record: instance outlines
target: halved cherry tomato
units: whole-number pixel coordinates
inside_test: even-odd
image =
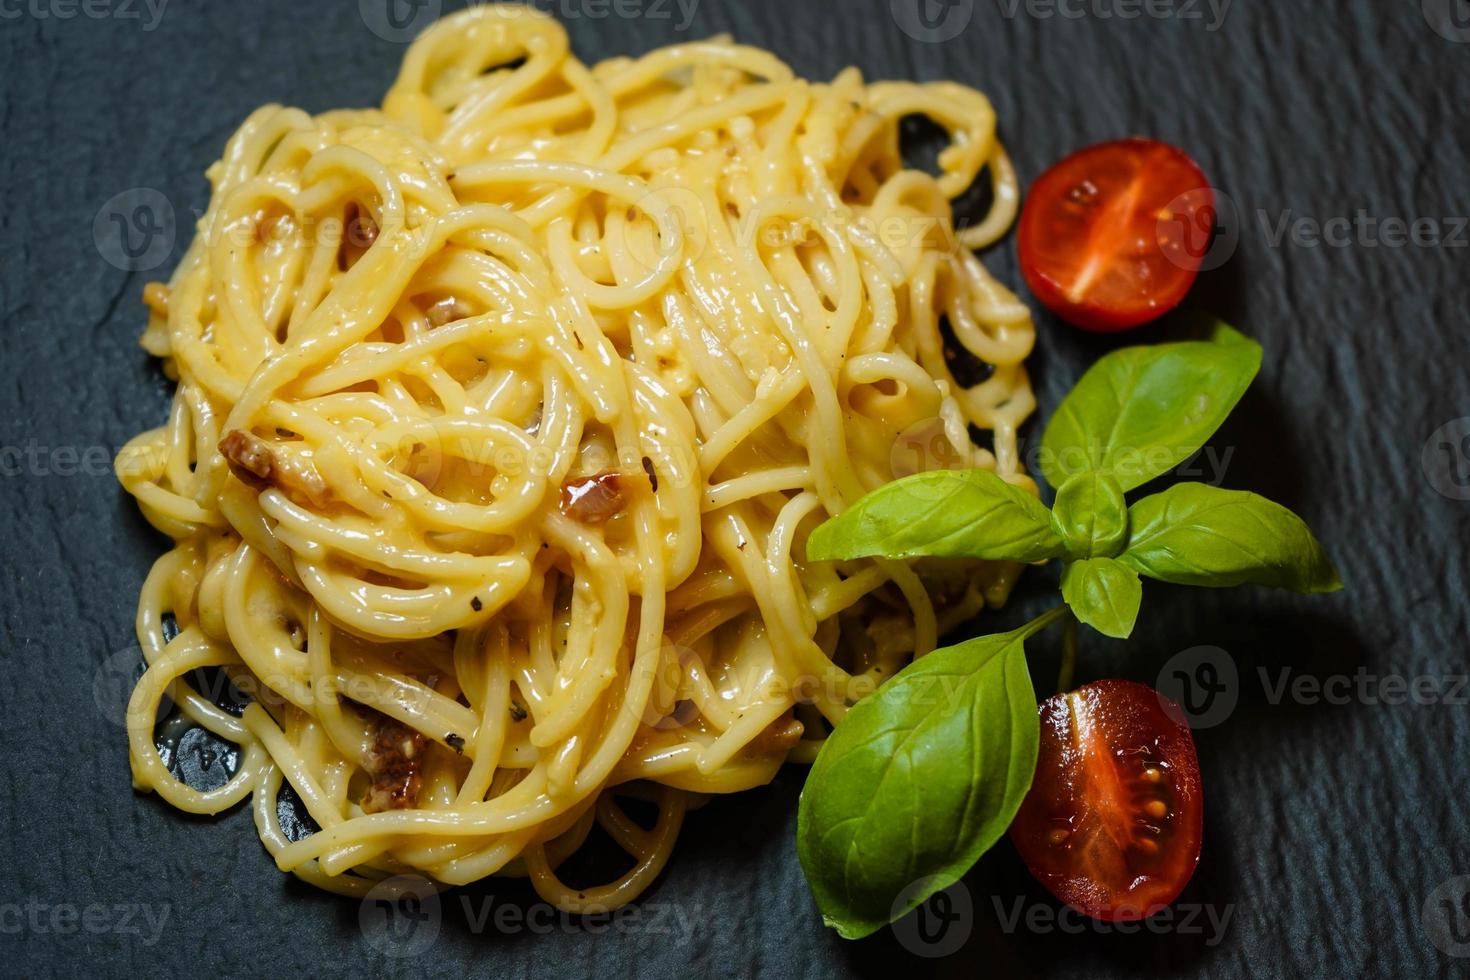
[[[1042,702],[1040,751],[1034,781],[1010,829],[1010,837],[1034,876],[1058,899],[1088,916],[1107,921],[1132,921],[1152,915],[1174,900],[1190,879],[1199,859],[1202,834],[1202,794],[1193,738],[1178,707],[1146,685],[1124,680],[1103,680]]]
[[[1213,191],[1200,167],[1182,151],[1154,139],[1132,138],[1087,147],[1055,164],[1033,184],[1021,213],[1017,238],[1022,273],[1034,294],[1047,307],[1074,325],[1098,332],[1115,332],[1142,324],[1176,307],[1194,282],[1206,252],[1215,214]]]

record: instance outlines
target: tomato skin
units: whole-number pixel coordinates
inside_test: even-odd
[[[1193,738],[1179,708],[1145,684],[1106,679],[1049,699],[1040,706],[1041,742],[1034,782],[1008,834],[1031,872],[1055,897],[1086,915],[1105,921],[1134,921],[1155,914],[1177,898],[1197,867],[1203,830],[1203,798]]]
[[[1215,195],[1202,169],[1182,151],[1156,140],[1137,137],[1089,146],[1061,160],[1034,182],[1023,206],[1018,228],[1018,252],[1023,275],[1038,301],[1075,326],[1095,332],[1119,332],[1148,322],[1178,306],[1192,285],[1204,260],[1215,215]]]

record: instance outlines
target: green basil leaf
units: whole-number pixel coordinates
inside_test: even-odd
[[[1208,342],[1225,346],[1236,346],[1259,349],[1259,345],[1253,340],[1223,321],[1216,319],[1204,325],[1205,331],[1208,335]]]
[[[883,486],[863,497],[846,512],[814,529],[805,547],[809,561],[848,559],[871,556],[902,558],[923,556],[962,557],[1030,562],[1061,556],[1065,548],[1052,527],[1048,509],[1033,495],[1009,484],[991,471],[977,469],[960,471],[942,470],[916,474]]]
[[[1222,323],[1217,325],[1212,340],[1123,348],[1102,357],[1063,400],[1043,435],[1040,465],[1045,478],[1059,489],[1071,475],[1090,470],[1110,471],[1126,492],[1176,467],[1200,448],[1227,417],[1256,375],[1262,358],[1260,346]]]
[[[867,936],[955,882],[1005,833],[1030,786],[1036,764],[1039,735],[1038,712],[1022,646],[1035,625],[1010,633],[983,637],[925,655],[853,707],[828,738],[811,769],[799,802],[797,853],[825,922],[849,940]],[[934,875],[933,887],[896,908],[894,903],[914,882]]]
[[[1075,558],[1114,557],[1122,551],[1127,540],[1128,514],[1124,493],[1117,480],[1107,473],[1085,472],[1070,477],[1058,491],[1052,511],[1053,527],[1067,545],[1069,555]]]
[[[1128,547],[1119,560],[1148,577],[1179,584],[1222,587],[1243,584],[1258,584],[1308,593],[1329,592],[1342,588],[1342,582],[1325,551],[1303,521],[1289,509],[1257,495],[1188,482],[1139,501],[1130,509],[1131,534]]]
[[[1068,564],[1063,571],[1061,586],[1063,598],[1079,620],[1109,637],[1126,638],[1132,633],[1140,607],[1142,592],[1141,581],[1135,570],[1112,558],[1100,557],[1080,560]]]

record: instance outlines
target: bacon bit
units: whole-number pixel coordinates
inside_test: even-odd
[[[143,291],[143,302],[149,308],[151,312],[161,317],[166,318],[168,314],[169,289],[165,283],[154,281],[146,284]]]
[[[561,510],[572,518],[586,525],[600,525],[624,509],[628,502],[622,474],[616,470],[606,470],[592,476],[571,480],[561,487]]]
[[[304,501],[319,508],[329,497],[328,489],[318,474],[313,471],[308,472],[292,462],[281,463],[267,442],[250,433],[236,429],[229,432],[220,442],[218,447],[234,475],[245,484],[259,490],[276,487],[298,502]]]
[[[375,729],[372,746],[369,751],[367,770],[374,780],[361,803],[366,814],[415,807],[422,784],[422,764],[427,745],[426,736],[396,720],[382,716]]]
[[[428,307],[424,312],[431,328],[436,328],[452,322],[464,319],[471,315],[471,310],[452,295],[442,299]]]
[[[804,724],[794,718],[794,711],[788,710],[759,733],[751,742],[752,750],[764,755],[783,754],[790,751],[799,743],[804,732]]]
[[[275,473],[276,462],[273,454],[264,441],[239,429],[229,431],[219,444],[219,450],[229,463],[232,471],[243,483],[264,487],[268,486]]]
[[[354,201],[348,205],[344,219],[343,234],[338,253],[337,263],[340,270],[345,271],[357,262],[378,237],[379,229],[372,217],[362,212]]]

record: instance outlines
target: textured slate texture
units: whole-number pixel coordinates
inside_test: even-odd
[[[372,3],[166,3],[161,15],[124,0],[29,0],[0,7],[0,308],[3,312],[0,527],[7,569],[0,577],[0,712],[5,776],[0,800],[0,974],[113,976],[204,973],[556,976],[835,976],[921,969],[954,976],[1441,976],[1467,968],[1431,943],[1437,885],[1470,872],[1470,711],[1461,703],[1385,705],[1351,693],[1342,705],[1272,697],[1282,667],[1309,678],[1455,675],[1467,672],[1470,502],[1446,494],[1449,457],[1428,478],[1420,455],[1440,425],[1470,414],[1467,235],[1451,218],[1470,213],[1466,132],[1470,45],[1453,1],[1237,0],[1223,15],[1191,0],[1148,8],[1171,16],[1103,17],[1133,8],[1106,0],[1050,6],[998,0],[954,0],[915,20],[915,0],[697,0],[690,24],[673,0],[554,0],[586,59],[727,31],[774,50],[806,75],[824,77],[853,62],[874,76],[960,79],[990,93],[1023,178],[1087,142],[1141,131],[1187,147],[1238,206],[1234,254],[1201,282],[1190,303],[1225,315],[1266,345],[1263,375],[1213,447],[1230,455],[1225,485],[1260,490],[1300,510],[1329,544],[1351,588],[1328,599],[1149,587],[1140,631],[1130,644],[1088,640],[1079,674],[1154,680],[1172,655],[1204,643],[1227,650],[1238,675],[1229,718],[1197,735],[1208,795],[1203,864],[1184,901],[1230,919],[1131,937],[1046,927],[1054,908],[1003,843],[966,881],[974,918],[960,952],[921,962],[891,933],[850,945],[823,929],[801,878],[792,843],[799,772],[693,815],[671,866],[644,906],[690,922],[690,938],[638,928],[476,931],[453,895],[423,956],[386,959],[362,934],[356,903],[316,893],[275,872],[243,810],[212,821],[189,819],[129,790],[115,652],[129,649],[136,592],[160,545],[101,462],[130,435],[164,420],[169,386],[136,345],[142,283],[167,272],[186,242],[155,272],[125,272],[108,263],[94,238],[93,219],[116,193],[146,187],[166,195],[185,230],[207,197],[201,174],[247,111],[268,100],[321,109],[374,102],[391,81],[404,48],[364,26],[385,21]],[[1280,220],[1352,218],[1361,210],[1370,218],[1431,219],[1449,241],[1436,246],[1273,242]],[[1044,412],[1112,341],[1085,337],[1042,315],[1034,367]],[[1017,623],[1045,603],[1046,578],[1035,575],[994,627]],[[1019,281],[1009,239],[985,258],[1007,283]],[[527,890],[500,884],[469,896],[527,906]]]

